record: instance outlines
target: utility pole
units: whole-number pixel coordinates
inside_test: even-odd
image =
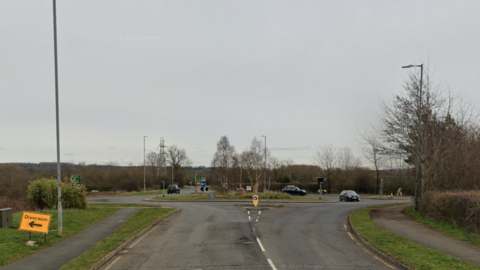
[[[162,168],[163,166],[165,175],[166,175],[166,169],[167,171],[166,164],[166,159],[165,144],[163,136],[160,140],[160,158],[161,166]]]

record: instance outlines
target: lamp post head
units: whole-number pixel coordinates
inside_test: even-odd
[[[407,68],[418,67],[422,67],[423,69],[423,64],[419,64],[421,65],[412,65],[402,66],[402,68]]]

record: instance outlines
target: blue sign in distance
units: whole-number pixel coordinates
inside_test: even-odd
[[[201,187],[205,187],[206,185],[206,181],[202,181],[201,183]]]

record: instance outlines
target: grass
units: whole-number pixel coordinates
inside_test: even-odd
[[[137,192],[117,191],[99,192],[89,192],[87,193],[87,197],[99,197],[118,196],[134,196],[153,195],[159,195],[163,194],[163,190],[150,190],[145,192],[141,191]],[[165,193],[166,195],[167,191],[165,188]]]
[[[430,228],[438,231],[463,241],[466,241],[470,243],[475,245],[480,246],[480,235],[476,233],[466,230],[462,228],[455,227],[453,223],[449,222],[435,220],[429,219],[422,217],[418,211],[414,211],[413,205],[405,209],[405,212],[408,216]]]
[[[329,200],[314,198],[309,198],[298,196],[292,196],[288,194],[280,192],[270,192],[269,196],[268,194],[269,201],[279,201],[310,202],[325,202]],[[172,196],[158,197],[152,198],[152,200],[163,201],[209,201],[214,200],[209,198],[209,193],[202,194],[201,192],[196,194],[184,195],[176,196]],[[238,201],[253,201],[253,194],[243,194],[236,192],[229,192],[227,193],[215,193],[215,200]],[[267,193],[258,193],[259,199],[262,202],[267,200]]]
[[[151,195],[161,195],[163,194],[163,190],[152,190],[154,191],[138,192],[130,192],[122,193],[115,196],[134,196]],[[165,194],[167,194],[167,190],[165,188]]]
[[[29,247],[24,244],[28,241],[28,232],[18,230],[23,212],[13,213],[13,224],[14,228],[0,229],[0,267],[34,253],[43,248],[51,246],[75,234],[98,221],[115,213],[119,209],[111,208],[91,208],[82,210],[62,210],[63,218],[63,237],[58,236],[57,232],[58,224],[58,214],[57,210],[53,210],[43,211],[42,213],[53,215],[52,216],[49,228],[50,231],[47,235],[47,243],[44,242],[44,234],[32,233],[32,240],[37,241],[38,247]]]
[[[370,211],[374,208],[380,207],[378,206],[355,210],[351,216],[351,221],[356,231],[368,242],[376,248],[386,254],[398,261],[414,269],[427,270],[433,269],[438,270],[464,269],[468,270],[473,269],[480,269],[480,266],[469,263],[414,242],[396,235],[384,229],[375,223],[370,217]]]
[[[159,207],[158,205],[144,204],[140,204],[122,203],[123,204],[115,203],[89,203],[88,206],[90,208],[119,208],[138,207],[144,208],[155,207]]]
[[[72,260],[60,268],[61,270],[89,269],[97,262],[108,254],[113,251],[123,243],[148,226],[175,209],[167,208],[150,208],[148,209],[143,209],[138,212],[128,220],[118,229],[111,235],[97,244],[89,250],[80,256]]]

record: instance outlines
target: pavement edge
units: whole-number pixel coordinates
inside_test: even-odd
[[[373,252],[377,255],[394,265],[400,268],[401,269],[413,270],[413,268],[411,268],[404,264],[394,259],[376,248],[362,237],[355,229],[355,228],[351,222],[351,217],[352,213],[357,210],[353,210],[348,216],[348,223],[350,231],[353,232],[356,237],[361,243],[363,245]]]
[[[119,252],[124,248],[135,240],[140,237],[152,228],[165,219],[176,213],[180,211],[180,209],[176,209],[171,212],[157,220],[129,239],[127,240],[119,246],[113,251],[108,254],[100,260],[93,265],[90,269],[91,270],[96,270],[100,269],[103,265]]]

